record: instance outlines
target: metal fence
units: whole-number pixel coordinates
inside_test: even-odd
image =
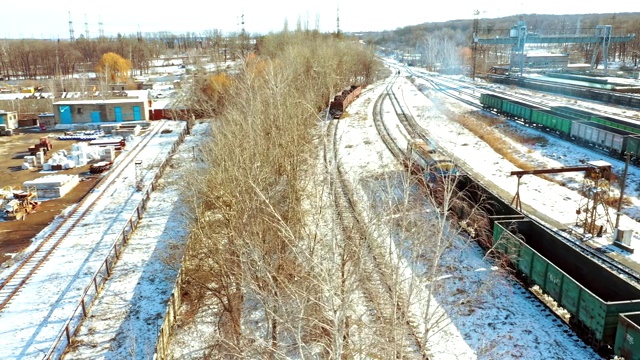
[[[188,126],[182,129],[176,141],[173,145],[170,151],[158,168],[156,174],[151,182],[144,190],[143,196],[135,210],[132,212],[122,230],[110,248],[107,255],[99,268],[95,273],[90,283],[85,289],[78,304],[72,314],[66,322],[44,359],[56,359],[60,358],[73,339],[82,322],[88,314],[91,306],[105,283],[110,276],[112,269],[118,260],[121,253],[127,244],[132,233],[134,232],[146,209],[152,192],[157,188],[158,181],[162,177],[172,155],[174,155],[179,145],[183,142],[188,130]],[[174,299],[179,292],[174,289],[174,293],[171,296],[169,308],[175,316],[176,305]],[[177,278],[181,279],[181,272]],[[169,333],[166,329],[164,333]],[[163,328],[166,326],[163,322]]]

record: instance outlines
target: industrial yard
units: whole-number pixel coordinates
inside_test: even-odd
[[[618,45],[636,40],[635,34],[620,35],[607,25],[560,40],[554,33],[532,32],[523,20],[500,35],[484,31],[485,20],[466,21],[465,42],[447,50],[461,59],[447,63],[427,53],[444,48],[439,31],[420,30],[417,46],[387,48],[368,37],[326,35],[291,31],[280,41],[246,42],[244,30],[235,47],[205,41],[164,43],[141,34],[117,42],[122,48],[88,55],[81,76],[55,71],[55,80],[37,87],[39,65],[23,70],[11,63],[0,78],[0,126],[0,198],[0,315],[0,359],[220,359],[224,358],[483,359],[609,359],[615,354],[631,360],[640,352],[634,337],[640,333],[640,266],[640,79],[629,77],[618,81],[609,65],[622,70]],[[525,46],[558,42],[574,53],[580,43],[595,44],[583,68],[607,70],[592,77],[597,89],[572,83],[592,78],[573,74],[539,79],[538,71],[577,69],[576,56],[527,53]],[[55,49],[65,56],[89,38],[75,41],[69,13],[70,47]],[[149,60],[146,50],[155,42],[170,55]],[[560,104],[580,108],[585,118],[559,112]],[[23,92],[40,107],[17,100]],[[553,120],[532,117],[553,110]],[[504,63],[511,45],[510,66]]]
[[[76,203],[96,184],[98,177],[82,175],[89,171],[89,166],[84,166],[54,172],[59,174],[80,175],[82,179],[76,186],[63,197],[41,201],[35,211],[27,215],[28,218],[23,221],[10,221],[0,218],[0,263],[10,258],[10,254],[18,253],[31,243],[31,239],[49,224],[58,215],[69,206]],[[23,170],[24,157],[29,155],[28,148],[39,141],[44,136],[48,137],[53,146],[53,152],[64,150],[70,152],[74,141],[62,140],[56,138],[64,132],[18,131],[12,136],[0,136],[0,154],[3,158],[3,165],[0,171],[0,188],[22,190],[24,182],[37,179],[47,175],[36,169]]]

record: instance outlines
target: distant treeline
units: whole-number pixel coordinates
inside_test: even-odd
[[[231,36],[224,36],[220,31],[210,31],[200,34],[193,33],[179,34],[164,32],[150,34],[120,35],[114,38],[102,37],[94,39],[79,38],[73,41],[68,40],[32,39],[0,39],[0,80],[29,79],[39,79],[55,77],[71,77],[75,74],[94,71],[95,66],[103,54],[113,52],[132,62],[133,71],[143,75],[148,72],[151,60],[160,58],[161,55],[179,55],[188,61],[188,55],[196,51],[198,55],[210,57],[214,59],[228,60],[247,50],[251,42],[249,36],[242,34]]]

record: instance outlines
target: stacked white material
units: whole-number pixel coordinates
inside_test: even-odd
[[[79,183],[79,179],[78,175],[59,174],[49,175],[33,180],[23,182],[23,189],[26,191],[30,191],[27,189],[36,189],[38,198],[55,198],[62,197],[72,189]]]
[[[141,126],[137,125],[133,127],[128,127],[122,126],[118,129],[111,132],[115,136],[123,136],[121,137],[126,138],[129,136],[138,136],[141,131]]]
[[[89,161],[101,159],[101,154],[100,150],[90,146],[85,142],[81,142],[73,144],[70,153],[65,150],[61,150],[52,155],[46,164],[43,164],[43,170],[48,171],[52,170],[52,165],[61,165],[64,170],[86,165]]]
[[[48,166],[43,165],[43,170],[52,170],[53,165],[61,165],[63,170],[64,169],[68,169],[73,168],[75,167],[75,163],[68,160],[66,156],[64,156],[59,152],[53,154],[51,158],[47,161]]]
[[[77,165],[75,166],[83,166],[87,164],[88,162],[87,154],[83,152],[77,151],[72,151],[66,158],[72,161]]]
[[[101,148],[101,155],[100,160],[104,161],[113,162],[115,159],[115,147],[111,146]]]
[[[36,167],[36,158],[37,157],[28,155],[24,157],[24,162],[22,165],[22,169],[26,169],[24,170],[30,169],[34,167]]]
[[[42,166],[45,162],[45,157],[43,152],[41,151],[37,153],[35,157],[36,159],[36,166]]]

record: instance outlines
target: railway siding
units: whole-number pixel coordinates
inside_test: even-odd
[[[110,267],[117,258],[118,253],[135,227],[146,205],[153,182],[159,178],[166,164],[164,160],[173,151],[184,136],[184,122],[163,122],[154,123],[154,127],[163,127],[167,133],[140,139],[140,151],[128,150],[116,159],[115,169],[105,175],[113,177],[111,181],[105,181],[97,186],[91,194],[102,194],[108,199],[90,203],[90,208],[79,216],[71,213],[67,220],[72,220],[71,228],[57,247],[22,287],[0,313],[0,331],[14,334],[0,339],[0,347],[7,356],[15,358],[41,356],[43,347],[52,349],[47,356],[58,356],[79,324],[78,313],[82,317],[90,306],[93,295],[108,276]],[[141,160],[145,166],[142,177],[146,186],[138,192],[134,160]],[[22,324],[17,329],[14,324]]]

